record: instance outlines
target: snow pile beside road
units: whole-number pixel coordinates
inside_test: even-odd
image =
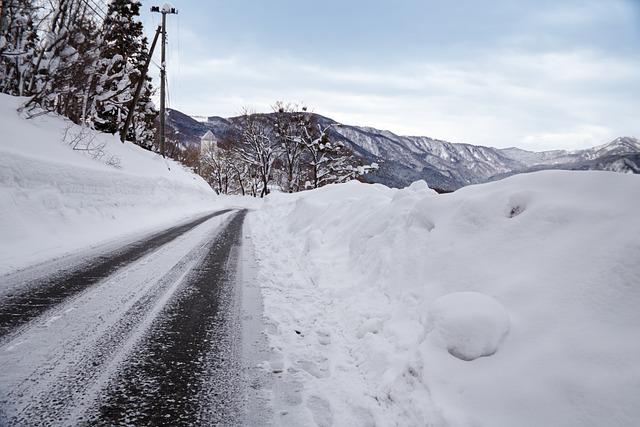
[[[215,195],[203,180],[177,163],[142,149],[130,143],[122,144],[116,136],[86,131],[59,117],[43,116],[29,120],[21,118],[16,110],[24,99],[0,95],[0,220],[0,273],[5,272],[105,240],[166,225],[212,208]],[[80,149],[89,147],[89,152]]]
[[[352,182],[294,195],[276,194],[269,196],[262,210],[249,217],[257,251],[270,341],[276,355],[269,366],[276,378],[274,396],[277,420],[281,424],[355,425],[562,426],[607,425],[630,426],[640,423],[640,339],[640,215],[640,178],[604,172],[548,171],[516,176],[498,182],[467,187],[447,195],[436,195],[419,183],[403,190]]]
[[[478,292],[453,292],[437,299],[429,310],[430,317],[429,322],[433,329],[429,331],[429,338],[442,345],[453,356],[463,360],[469,361],[495,354],[500,344],[507,334],[510,328],[510,320],[508,314],[502,305],[493,298]]]

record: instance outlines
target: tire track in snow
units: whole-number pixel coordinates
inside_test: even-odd
[[[122,358],[130,346],[129,341],[135,341],[137,331],[146,327],[146,322],[157,314],[156,307],[165,303],[182,281],[190,268],[196,265],[204,248],[199,246],[184,257],[159,281],[145,294],[130,307],[124,315],[91,345],[90,349],[65,369],[44,393],[29,397],[29,401],[19,418],[11,421],[17,425],[19,419],[28,419],[32,422],[44,423],[54,417],[61,423],[78,424],[82,422],[82,416],[77,414],[95,394],[95,387],[99,388],[104,377],[108,377],[109,369],[113,362]],[[24,395],[17,398],[24,401]]]
[[[225,230],[234,215],[230,214],[205,223],[138,261],[120,270],[90,290],[51,311],[49,319],[41,318],[0,346],[0,425],[84,425],[82,415],[92,404],[119,364],[123,361],[175,292],[185,286],[185,279],[193,268],[201,264],[208,254],[218,234]]]
[[[189,273],[184,287],[178,291],[157,317],[145,335],[109,383],[94,409],[89,411],[83,421],[91,425],[196,425],[202,423],[232,425],[239,415],[239,392],[240,370],[237,356],[238,346],[229,327],[233,327],[232,312],[234,290],[233,285],[242,233],[242,226],[247,211],[238,212],[215,240],[204,260]]]
[[[34,280],[26,286],[9,292],[0,299],[0,340],[33,319],[66,300],[83,291],[119,270],[166,244],[174,240],[181,235],[213,217],[229,212],[230,208],[206,215],[188,223],[173,227],[106,254],[102,254],[82,265],[68,271],[62,271],[57,275]]]

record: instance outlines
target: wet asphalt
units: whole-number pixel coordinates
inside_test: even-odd
[[[236,397],[239,374],[234,358],[234,343],[227,324],[233,320],[229,317],[233,296],[234,277],[237,254],[236,248],[241,244],[242,226],[246,212],[241,210],[231,221],[215,240],[203,262],[193,270],[186,280],[187,284],[159,315],[146,336],[107,388],[97,414],[87,421],[90,425],[235,425],[237,406],[231,404]]]
[[[213,217],[229,212],[229,208],[209,214],[188,223],[171,228],[135,242],[127,246],[99,256],[90,260],[87,264],[79,266],[68,271],[59,271],[53,276],[37,279],[0,299],[0,339],[41,314],[79,293],[89,288],[121,268],[132,263]]]
[[[100,375],[99,371],[109,363],[109,359],[149,310],[154,299],[158,300],[162,290],[178,279],[170,274],[157,284],[156,289],[134,306],[99,341],[95,351],[79,359],[79,365],[64,383],[52,385],[45,402],[32,402],[29,411],[19,418],[3,418],[0,405],[0,425],[143,425],[148,426],[237,425],[240,416],[240,363],[238,359],[239,337],[235,327],[234,286],[246,209],[231,213],[230,218],[206,246],[204,256],[199,251],[197,264],[183,277],[179,288],[164,305],[124,360],[118,363],[117,368],[100,387],[96,400],[83,410],[82,415],[69,418],[57,418],[56,412],[73,404],[72,400],[83,394],[83,387]],[[0,337],[14,333],[45,312],[79,293],[87,291],[95,284],[215,216],[230,212],[225,209],[175,227],[99,257],[84,265],[31,283],[23,290],[0,298]]]

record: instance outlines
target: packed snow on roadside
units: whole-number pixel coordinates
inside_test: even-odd
[[[116,136],[83,129],[62,118],[52,115],[45,115],[27,120],[15,110],[26,100],[0,94],[0,267],[0,274],[92,245],[132,233],[164,227],[216,207],[215,194],[201,178],[172,160],[166,159],[130,143],[122,144]]]
[[[548,171],[516,176],[498,182],[467,187],[448,195],[438,195],[421,182],[402,190],[353,182],[292,195],[274,194],[268,197],[263,208],[248,217],[258,260],[272,360],[263,366],[274,379],[272,398],[277,425],[406,426],[631,426],[640,424],[640,282],[640,177],[604,172]]]

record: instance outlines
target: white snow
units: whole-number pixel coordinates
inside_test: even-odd
[[[407,190],[414,192],[424,192],[433,194],[437,194],[435,190],[429,188],[427,183],[423,180],[419,180],[414,182],[407,187]]]
[[[86,131],[57,116],[49,115],[26,120],[15,111],[26,99],[0,95],[0,231],[0,274],[105,241],[115,239],[133,232],[137,233],[171,225],[179,221],[216,208],[215,194],[201,178],[174,162],[130,143],[122,144],[116,136]],[[92,147],[105,146],[92,154],[72,149],[70,145],[77,136],[81,140],[76,148],[83,148],[90,140]],[[102,154],[99,159],[93,159],[99,150]]]
[[[498,182],[467,187],[450,194],[438,195],[422,181],[401,190],[353,182],[295,194],[273,193],[263,201],[216,197],[205,182],[176,163],[105,134],[90,134],[60,118],[47,115],[25,121],[15,110],[23,100],[0,95],[0,275],[30,264],[137,233],[163,228],[194,215],[229,205],[252,206],[244,236],[253,243],[243,248],[243,258],[255,253],[256,264],[240,275],[261,287],[266,332],[270,349],[269,360],[258,364],[270,389],[255,395],[270,398],[275,425],[416,426],[635,426],[640,424],[640,285],[640,176],[602,172],[548,171],[514,176]],[[44,326],[57,327],[79,316],[73,309],[61,317],[48,319]],[[81,149],[89,141],[103,153],[96,157],[70,147],[76,139]],[[105,288],[115,301],[122,290]],[[119,308],[94,301],[106,311]],[[38,349],[34,342],[17,345]]]
[[[424,190],[422,183],[400,190],[354,182],[301,193],[269,195],[262,208],[249,216],[258,261],[269,340],[273,352],[274,404],[275,423],[282,425],[357,425],[458,426],[632,426],[640,424],[640,309],[640,196],[640,177],[604,172],[550,171],[514,176],[499,182],[468,187],[443,196]]]
[[[441,345],[452,355],[462,360],[470,361],[485,356],[490,356],[496,353],[500,344],[510,329],[510,320],[508,314],[502,305],[493,298],[478,292],[455,292],[437,298],[428,311],[430,328],[429,333],[429,339],[437,345]]]

